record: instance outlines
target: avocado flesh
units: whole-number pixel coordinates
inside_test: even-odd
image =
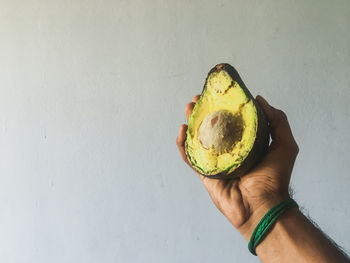
[[[253,147],[256,137],[258,118],[256,109],[254,103],[248,93],[247,95],[238,82],[234,81],[228,72],[224,70],[217,70],[210,73],[207,79],[204,89],[189,118],[188,125],[186,143],[186,151],[188,159],[194,168],[203,175],[231,174],[239,167],[249,154]],[[221,115],[221,126],[218,121]]]

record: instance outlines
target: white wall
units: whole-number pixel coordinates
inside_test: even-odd
[[[215,208],[196,175],[182,161],[174,144],[179,125],[185,121],[184,108],[194,95],[201,91],[208,69],[220,62],[228,62],[235,66],[254,95],[262,94],[274,105],[286,111],[301,150],[292,179],[296,200],[309,211],[310,215],[328,234],[349,251],[350,203],[349,103],[350,97],[350,1],[230,1],[155,1],[133,0],[105,1],[84,0],[28,1],[0,0],[0,261],[37,263],[58,262],[260,262],[249,254],[246,242]]]

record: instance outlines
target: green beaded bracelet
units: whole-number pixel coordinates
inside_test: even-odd
[[[298,207],[297,203],[291,198],[285,200],[271,208],[263,217],[255,228],[251,236],[251,238],[248,245],[248,248],[251,253],[256,256],[256,254],[255,250],[257,246],[262,239],[262,238],[267,232],[281,214],[283,213],[288,209],[292,207]]]

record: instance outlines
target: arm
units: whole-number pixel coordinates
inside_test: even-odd
[[[267,154],[257,167],[241,178],[230,180],[221,180],[211,179],[198,174],[217,208],[224,214],[229,221],[248,241],[255,227],[266,212],[276,204],[289,197],[288,189],[293,166],[299,150],[291,131],[286,115],[281,111],[270,106],[261,96],[256,99],[263,109],[268,119],[271,130],[272,141]],[[296,208],[291,208],[280,216],[267,234],[257,247],[256,252],[263,262],[303,262],[332,263],[349,262],[348,258],[329,240]],[[184,148],[187,126],[182,124],[177,140],[177,145],[184,161],[189,165]],[[185,112],[188,119],[199,96],[198,94],[186,107]]]
[[[257,246],[256,251],[257,254],[263,262],[277,263],[282,262],[288,263],[303,262],[307,263],[311,262],[324,263],[330,263],[334,262],[341,263],[349,262],[349,260],[335,244],[325,237],[321,231],[317,228],[296,208],[292,208],[281,215],[261,243]],[[263,214],[261,216],[257,214],[256,218],[252,217],[245,227],[239,229],[248,242],[251,234],[261,218]]]

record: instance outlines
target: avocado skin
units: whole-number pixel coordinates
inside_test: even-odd
[[[238,168],[231,173],[227,174],[225,171],[218,174],[213,175],[209,175],[201,174],[204,176],[209,178],[218,179],[236,179],[244,175],[257,165],[257,164],[263,157],[266,153],[269,145],[269,141],[270,137],[267,119],[263,111],[260,106],[256,101],[240,77],[238,73],[234,67],[227,63],[222,63],[217,65],[209,71],[201,95],[202,95],[205,89],[210,74],[214,72],[218,72],[223,70],[227,72],[233,80],[237,82],[246,94],[253,102],[257,112],[257,118],[258,120],[256,138],[254,144],[251,150],[248,155]],[[187,154],[187,158],[190,164],[191,163],[190,159]]]

